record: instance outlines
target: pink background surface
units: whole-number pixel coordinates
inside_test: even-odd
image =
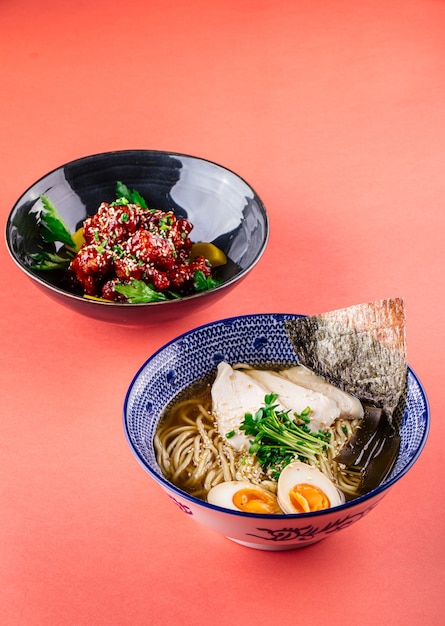
[[[265,256],[240,287],[207,309],[158,327],[124,328],[82,317],[49,300],[14,266],[1,242],[0,538],[0,623],[9,626],[71,625],[228,624],[438,625],[443,623],[444,501],[442,497],[444,424],[443,345],[445,198],[445,2],[437,0],[333,1],[176,0],[102,1],[9,0],[0,3],[0,102],[1,216],[4,223],[16,199],[36,178],[72,159],[101,151],[132,148],[163,149],[197,155],[225,165],[250,181],[264,202],[271,218],[271,237]],[[423,456],[374,511],[356,525],[306,550],[275,554],[246,549],[195,524],[177,509],[136,463],[125,441],[121,420],[124,393],[137,369],[156,349],[181,332],[213,319],[250,312],[291,312],[311,314],[390,296],[406,298],[408,361],[426,388],[432,411],[432,428]]]

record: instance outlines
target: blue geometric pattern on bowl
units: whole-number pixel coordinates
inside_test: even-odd
[[[193,500],[193,498],[170,484],[163,476],[156,462],[152,442],[158,421],[166,407],[186,388],[195,381],[207,378],[214,373],[219,362],[224,360],[230,363],[245,362],[254,366],[290,366],[299,362],[285,330],[284,321],[295,319],[302,316],[293,314],[253,314],[216,321],[189,331],[173,340],[150,357],[136,374],[126,395],[124,407],[124,430],[132,451],[142,465],[157,481],[175,491],[183,498]],[[363,500],[382,492],[408,471],[420,454],[426,441],[429,428],[429,410],[425,393],[419,380],[412,370],[408,367],[408,383],[406,407],[401,426],[401,447],[395,466],[386,481],[376,489],[356,500]]]

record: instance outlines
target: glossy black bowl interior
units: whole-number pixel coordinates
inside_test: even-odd
[[[262,201],[251,187],[237,174],[213,162],[188,155],[146,150],[126,150],[88,156],[63,165],[38,180],[18,199],[9,216],[6,227],[6,241],[10,254],[19,267],[41,288],[51,297],[83,314],[99,319],[121,323],[133,323],[168,320],[209,304],[247,274],[259,260],[265,250],[269,233],[268,217]],[[222,279],[222,284],[213,289],[172,301],[142,304],[113,303],[90,300],[65,288],[63,272],[35,270],[31,268],[32,262],[30,255],[35,251],[40,237],[36,226],[36,216],[42,208],[40,195],[48,195],[73,234],[80,227],[86,217],[95,213],[101,202],[116,199],[116,181],[121,181],[131,189],[136,189],[146,200],[149,207],[174,211],[177,216],[187,218],[194,226],[190,236],[193,242],[212,242],[226,253],[228,263],[215,269],[215,276]]]

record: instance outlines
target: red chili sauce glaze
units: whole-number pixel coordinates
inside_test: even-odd
[[[186,295],[193,292],[194,273],[199,270],[207,277],[211,275],[212,269],[210,263],[202,256],[189,260],[192,243],[188,235],[194,226],[185,218],[178,219],[172,211],[166,212],[155,209],[145,209],[136,204],[121,204],[102,202],[96,214],[86,219],[83,225],[83,233],[85,242],[70,265],[69,271],[74,283],[80,284],[86,295],[98,297],[114,301],[126,301],[125,297],[116,291],[115,286],[130,283],[132,279],[142,280],[161,293],[170,290],[181,295]]]

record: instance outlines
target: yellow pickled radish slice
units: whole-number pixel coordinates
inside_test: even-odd
[[[85,242],[84,236],[83,233],[83,227],[80,227],[72,236],[73,241],[76,245],[77,250],[79,250]]]
[[[112,302],[114,301],[110,300],[97,296],[93,296],[86,294],[84,294],[83,297],[85,299],[94,301],[107,302]]]
[[[197,257],[202,256],[206,258],[211,264],[214,267],[226,264],[227,262],[227,258],[223,251],[213,244],[205,242],[199,242],[192,245],[190,256],[190,261]]]

